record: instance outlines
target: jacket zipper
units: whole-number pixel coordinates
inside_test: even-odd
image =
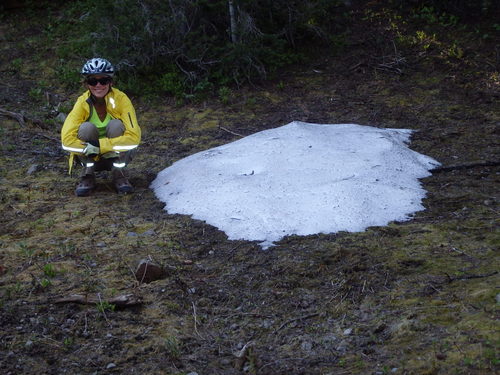
[[[129,111],[128,113],[129,119],[132,127],[133,129],[134,125]]]

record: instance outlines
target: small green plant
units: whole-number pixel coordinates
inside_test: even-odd
[[[174,336],[169,336],[164,339],[164,346],[166,351],[171,358],[176,359],[180,357],[181,351],[181,345],[178,339]]]
[[[439,13],[434,7],[430,6],[423,6],[414,16],[415,19],[418,19],[423,21],[430,25],[438,24],[444,27],[456,26],[459,22],[459,17],[443,12]]]
[[[60,246],[59,253],[64,256],[65,255],[70,255],[75,253],[76,252],[76,248],[75,244],[71,243],[62,243],[58,246]]]
[[[62,84],[69,88],[76,89],[80,84],[81,79],[79,73],[75,66],[64,59],[60,59],[58,64],[56,68],[56,72],[58,77]]]
[[[222,86],[218,91],[218,93],[219,97],[223,104],[228,104],[230,98],[232,93],[231,89],[225,86]]]
[[[454,42],[449,48],[444,51],[444,53],[446,56],[458,59],[462,59],[464,55],[464,52],[462,48],[461,48]]]
[[[96,292],[98,290],[99,286],[95,279],[95,275],[91,267],[93,267],[94,263],[93,259],[88,255],[84,255],[85,267],[82,272],[82,286],[84,290],[88,293]]]
[[[253,348],[249,348],[247,356],[248,360],[248,365],[249,369],[248,370],[250,374],[257,374],[258,366],[258,361],[254,351]]]
[[[59,112],[66,113],[66,114],[70,112],[72,108],[71,103],[67,102],[63,102],[59,104],[58,110]]]
[[[18,295],[22,292],[23,288],[22,284],[20,282],[16,282],[14,285],[10,285],[3,290],[5,290],[5,294],[4,296],[8,299],[9,299]]]
[[[39,283],[40,283],[40,286],[44,289],[48,288],[52,283],[51,280],[47,279],[48,278],[44,278],[42,279],[41,279]]]
[[[21,69],[23,62],[21,58],[15,58],[17,59],[13,59],[11,63],[11,67],[17,72],[19,72]]]
[[[390,369],[386,366],[383,366],[382,370],[381,371],[383,375],[386,375],[390,373]]]
[[[182,98],[185,88],[183,78],[179,73],[175,72],[169,72],[162,75],[159,79],[158,83],[161,89],[167,93],[172,95],[177,98]]]
[[[31,223],[31,228],[37,230],[41,230],[45,228],[44,218],[40,218],[38,219],[37,219]],[[31,143],[35,146],[40,146],[39,140],[35,140]]]
[[[431,35],[426,34],[424,31],[417,31],[414,38],[414,42],[413,44],[420,46],[425,50],[429,49],[432,45],[436,43],[436,36],[435,34]]]
[[[69,349],[74,343],[74,339],[71,337],[67,337],[63,339],[63,346],[67,349]]]
[[[107,311],[114,311],[116,306],[106,301],[101,301],[96,304],[96,305],[98,312],[103,313],[104,313]]]
[[[166,311],[171,311],[176,312],[181,311],[181,306],[178,304],[172,301],[167,301],[165,302],[164,303],[164,308],[168,310]]]
[[[204,98],[208,92],[212,90],[213,89],[213,85],[208,79],[207,77],[196,84],[193,89],[194,94],[196,98],[196,99],[200,100]]]
[[[43,89],[40,87],[34,87],[32,88],[31,88],[28,94],[34,100],[38,102],[41,102],[43,99]]]
[[[489,362],[491,365],[496,366],[500,365],[500,358],[498,358],[497,353],[494,348],[485,348],[483,352],[483,355],[487,362]]]
[[[359,358],[354,361],[354,366],[359,369],[362,369],[366,367],[366,364],[362,358]]]
[[[54,267],[53,265],[48,263],[49,264],[45,264],[43,268],[44,275],[50,278],[52,278],[56,276],[57,272]]]
[[[252,107],[256,105],[257,103],[257,99],[255,97],[251,97],[246,99],[245,104],[250,107]]]
[[[475,363],[476,362],[472,359],[467,357],[465,358],[464,358],[463,362],[465,366],[473,366]]]
[[[30,263],[34,254],[34,249],[33,249],[30,247],[24,242],[20,242],[18,245],[21,253],[23,257],[27,258],[29,261]]]

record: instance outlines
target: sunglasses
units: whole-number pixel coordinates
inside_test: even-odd
[[[96,86],[98,82],[99,83],[102,85],[106,85],[110,83],[111,83],[112,79],[109,77],[104,77],[102,78],[90,78],[86,80],[86,83],[91,86]]]

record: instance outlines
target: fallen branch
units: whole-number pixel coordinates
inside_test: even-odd
[[[455,277],[451,277],[450,275],[446,274],[446,275],[448,278],[448,282],[450,283],[457,280],[467,280],[471,279],[484,278],[492,276],[498,274],[498,271],[495,271],[488,274],[476,275],[467,275]]]
[[[468,163],[463,164],[447,166],[439,167],[429,170],[433,173],[438,173],[451,171],[456,170],[469,169],[477,167],[495,166],[499,166],[500,165],[500,161],[484,161],[480,162]]]
[[[40,127],[42,123],[40,120],[29,118],[24,115],[20,113],[13,112],[0,108],[0,116],[4,116],[12,118],[18,121],[20,125],[24,127],[25,126],[27,121],[31,121],[34,124]],[[36,133],[40,136],[45,138],[59,143],[61,141],[57,138],[53,137],[40,133]]]
[[[19,113],[8,111],[4,109],[0,108],[0,115],[6,116],[12,118],[13,118],[19,122],[21,126],[25,126],[26,125],[26,121],[25,116]]]
[[[349,68],[349,71],[353,71],[357,69],[359,67],[363,65],[365,63],[362,61],[354,65]]]
[[[21,113],[13,112],[0,108],[0,115],[6,116],[14,119],[18,121],[20,125],[24,127],[28,121],[35,125],[43,129],[43,123],[41,120],[34,118],[29,117]]]
[[[59,298],[53,302],[57,304],[64,303],[70,303],[87,304],[91,305],[96,304],[96,305],[103,302],[100,296],[92,296],[81,294],[73,294],[68,296]],[[128,307],[138,305],[142,303],[142,298],[133,294],[125,294],[119,296],[108,299],[104,301],[117,307]]]
[[[60,139],[53,137],[42,134],[40,133],[36,133],[40,136],[52,141],[54,141],[58,143],[62,142],[60,140]]]

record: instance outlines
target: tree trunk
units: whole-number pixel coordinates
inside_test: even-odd
[[[237,43],[238,41],[237,29],[234,2],[233,0],[228,0],[229,11],[230,21],[230,29],[231,39],[232,43]]]

